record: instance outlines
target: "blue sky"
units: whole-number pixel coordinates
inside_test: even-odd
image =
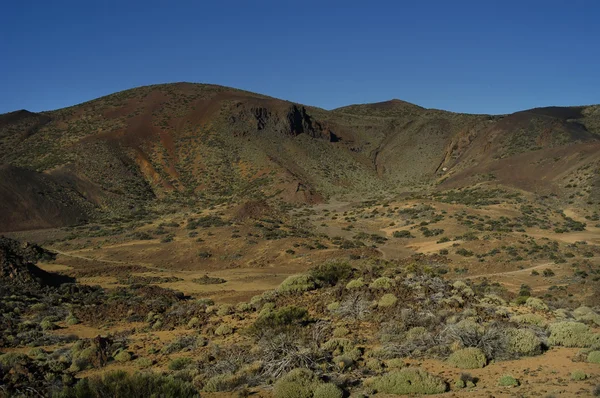
[[[374,102],[397,98],[427,107],[474,113],[506,113],[538,106],[600,103],[600,2],[580,0],[562,1],[544,0],[498,1],[491,0],[367,1],[180,1],[23,1],[4,2],[0,20],[0,113],[24,108],[34,111],[57,109],[135,86],[178,81],[204,82],[231,86],[328,109],[354,103]]]

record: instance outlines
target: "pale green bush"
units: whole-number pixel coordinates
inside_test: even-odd
[[[113,357],[115,361],[120,362],[129,362],[132,358],[132,356],[128,351],[122,350]]]
[[[471,347],[458,350],[451,354],[448,360],[450,364],[458,368],[465,369],[470,369],[483,368],[487,364],[487,360],[485,355],[479,348]]]
[[[369,286],[369,288],[373,289],[382,290],[390,289],[394,285],[394,281],[390,278],[386,277],[382,277],[375,279]]]
[[[587,359],[588,362],[593,363],[600,364],[600,351],[593,351],[588,354]]]
[[[543,311],[547,311],[549,310],[548,306],[544,303],[544,301],[538,298],[533,297],[529,297],[524,304],[528,307],[537,310]]]
[[[517,379],[510,375],[504,375],[499,378],[498,385],[504,387],[515,387],[519,385],[519,381]]]
[[[445,392],[447,388],[446,383],[440,378],[420,369],[412,368],[407,368],[392,372],[380,377],[376,377],[365,381],[366,384],[374,389],[379,393],[404,395],[411,394],[437,394]]]
[[[520,356],[531,356],[541,354],[542,348],[542,342],[538,336],[530,329],[509,329],[506,331],[507,339],[507,347],[511,355]]]
[[[225,336],[233,333],[233,329],[230,325],[223,323],[216,328],[214,332],[216,336]]]
[[[394,306],[397,302],[398,300],[396,296],[390,293],[387,293],[382,296],[379,300],[377,304],[379,307],[386,308]]]
[[[362,277],[357,279],[355,279],[348,282],[346,286],[347,289],[357,289],[363,287],[365,284]]]
[[[309,291],[315,289],[316,285],[314,279],[310,275],[304,274],[300,274],[296,275],[292,275],[288,277],[281,283],[277,289],[278,292],[283,293],[299,293]]]
[[[576,381],[581,381],[587,379],[588,376],[584,371],[580,370],[574,370],[571,374],[570,376],[571,380]]]
[[[582,348],[591,347],[598,343],[599,336],[593,334],[588,326],[580,322],[568,321],[563,321],[561,322],[557,322],[549,325],[550,334],[548,342],[552,345],[556,345],[568,347],[577,347]]]
[[[542,316],[537,314],[524,314],[520,315],[516,315],[510,318],[510,320],[516,323],[532,325],[541,327],[545,327],[547,323],[546,319]]]
[[[335,328],[333,332],[333,336],[336,338],[341,338],[347,336],[350,332],[348,328],[344,326],[340,326],[340,327]]]
[[[343,398],[343,391],[339,387],[334,384],[330,383],[317,384],[317,385],[314,389],[313,394],[313,398]]]

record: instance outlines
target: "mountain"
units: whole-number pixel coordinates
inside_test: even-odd
[[[599,200],[600,106],[539,108],[506,115],[471,115],[428,109],[399,100],[343,107],[329,111],[240,90],[208,84],[177,83],[142,87],[121,92],[71,107],[48,112],[34,113],[22,110],[0,116],[0,213],[1,231],[70,225],[99,217],[124,217],[158,203],[210,206],[218,203],[262,199],[279,200],[290,203],[317,203],[339,195],[363,196],[420,189],[446,189],[490,182],[543,193],[564,193],[564,187],[576,181],[582,190],[582,200]]]

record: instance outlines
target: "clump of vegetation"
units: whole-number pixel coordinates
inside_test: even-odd
[[[574,370],[571,374],[570,376],[571,380],[576,381],[581,381],[587,379],[588,376],[584,371],[580,370]]]
[[[157,397],[174,398],[180,397],[185,398],[195,398],[199,396],[192,384],[181,379],[177,379],[171,376],[166,376],[150,373],[136,373],[130,375],[123,371],[113,371],[105,374],[101,377],[94,377],[82,379],[72,387],[66,388],[53,396],[59,398],[93,398],[116,397],[146,398],[153,396]]]
[[[483,368],[487,364],[487,360],[485,355],[479,348],[471,347],[458,350],[451,354],[448,360],[449,363],[458,368],[465,369],[470,369]]]
[[[288,277],[281,283],[277,289],[278,292],[283,293],[299,293],[309,291],[315,289],[316,285],[314,280],[312,276],[305,274],[300,274],[296,275],[292,275]]]
[[[410,368],[405,368],[388,374],[365,381],[365,383],[379,393],[404,395],[409,394],[438,394],[447,391],[447,384],[440,378],[420,369]]]
[[[591,332],[589,326],[579,322],[569,321],[564,321],[558,322],[549,325],[550,335],[548,340],[551,345],[558,345],[566,347],[573,347],[586,348],[598,343],[600,337]]]
[[[334,384],[321,381],[313,372],[307,369],[299,368],[291,371],[277,381],[274,386],[274,394],[275,398],[341,398],[344,392]]]
[[[395,306],[398,300],[396,296],[390,293],[386,294],[384,294],[379,300],[377,304],[378,306],[383,308]]]
[[[519,381],[511,375],[504,375],[500,377],[498,381],[498,385],[504,387],[514,387],[519,386]]]
[[[593,351],[589,353],[587,357],[587,362],[593,363],[600,364],[600,351]]]
[[[542,350],[542,342],[538,336],[530,329],[508,329],[506,333],[507,335],[507,344],[510,354],[517,357],[522,356],[532,356],[541,354]]]

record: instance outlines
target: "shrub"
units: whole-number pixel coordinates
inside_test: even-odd
[[[274,386],[274,394],[275,398],[312,398],[312,388],[316,378],[312,371],[307,369],[299,368],[291,371],[276,382]]]
[[[588,326],[579,322],[569,321],[555,322],[549,326],[550,333],[549,342],[552,345],[558,345],[568,347],[577,347],[582,348],[589,347],[593,344],[594,336],[590,331]]]
[[[313,268],[309,273],[319,286],[335,286],[339,281],[348,279],[352,273],[352,268],[349,263],[341,261],[330,261]]]
[[[587,359],[588,362],[593,363],[600,364],[600,351],[593,351],[588,354]]]
[[[52,330],[56,329],[57,327],[52,320],[48,318],[44,318],[41,322],[40,325],[41,329],[45,331]]]
[[[378,306],[383,308],[390,307],[394,306],[397,302],[398,300],[395,295],[394,295],[390,293],[383,295],[378,302]]]
[[[313,398],[343,398],[343,391],[339,387],[334,384],[330,383],[323,383],[317,385],[314,389],[313,394]]]
[[[381,277],[376,279],[369,285],[369,288],[374,289],[380,289],[385,290],[389,289],[394,286],[394,282],[391,278],[385,277]]]
[[[410,368],[406,368],[369,380],[368,384],[379,393],[396,394],[437,394],[445,392],[447,388],[446,383],[440,378],[420,369]]]
[[[362,277],[357,279],[351,280],[351,281],[347,283],[346,288],[349,289],[357,289],[363,287],[365,284]]]
[[[21,353],[11,352],[12,353],[7,353],[0,355],[0,365],[6,368],[11,368],[18,364],[24,364],[29,361],[29,357],[25,354]]]
[[[487,364],[487,360],[485,355],[479,348],[471,347],[461,349],[452,353],[448,359],[449,363],[458,368],[465,369],[470,369],[483,368]]]
[[[60,398],[93,398],[116,397],[141,398],[151,397],[172,398],[186,398],[199,397],[195,389],[192,384],[183,380],[157,374],[149,373],[137,373],[130,375],[123,371],[115,371],[106,373],[101,377],[95,377],[83,379],[79,381],[72,387],[66,387],[60,392],[56,393],[53,397]]]
[[[573,310],[573,314],[576,320],[579,321],[589,323],[593,323],[600,326],[600,315],[588,307],[583,306]]]
[[[504,375],[499,378],[498,385],[504,387],[515,387],[519,385],[519,383],[517,379],[510,375]]]
[[[161,352],[165,354],[171,354],[176,352],[192,350],[198,347],[201,347],[207,344],[207,340],[202,337],[193,335],[188,335],[184,336],[180,336],[176,338],[170,342],[162,348]]]
[[[226,316],[232,313],[233,311],[232,305],[224,304],[218,307],[216,314],[219,316]]]
[[[128,351],[122,350],[113,357],[115,361],[120,362],[129,362],[132,358],[132,356]]]
[[[570,378],[574,381],[581,381],[587,379],[588,376],[587,375],[584,371],[580,370],[574,370],[571,374]]]
[[[531,356],[540,354],[542,350],[542,343],[538,336],[530,329],[508,329],[506,333],[508,338],[507,341],[507,345],[510,355],[519,356]]]
[[[65,320],[68,325],[75,325],[80,323],[79,319],[72,314],[68,314],[70,315]]]
[[[407,230],[398,230],[393,232],[393,237],[396,238],[414,238],[414,236]]]
[[[526,300],[525,305],[530,308],[542,311],[548,311],[549,309],[547,305],[541,299],[533,297],[530,297]]]
[[[167,367],[171,370],[181,370],[185,368],[192,363],[192,358],[182,357],[178,358],[176,358],[171,361]]]
[[[230,391],[232,390],[245,381],[243,376],[228,373],[216,375],[207,380],[203,388],[203,392],[215,392]]]
[[[340,303],[338,302],[333,302],[327,305],[327,309],[330,311],[335,311],[339,309],[340,305]]]
[[[292,275],[287,278],[281,283],[277,289],[278,292],[283,293],[299,293],[309,291],[315,289],[316,287],[315,281],[314,281],[312,276],[305,274],[299,274],[297,275]]]
[[[135,362],[136,365],[141,369],[146,369],[152,366],[154,362],[149,358],[145,357],[139,357]]]
[[[346,336],[349,334],[349,329],[346,327],[342,326],[334,329],[333,334],[334,337],[339,338]]]
[[[293,306],[286,306],[275,311],[271,310],[261,312],[255,322],[250,328],[250,332],[257,335],[269,334],[278,331],[287,329],[294,326],[300,325],[307,321],[308,317],[308,311],[304,308]]]
[[[225,336],[233,333],[233,328],[229,325],[225,323],[224,323],[220,325],[215,329],[214,334],[218,336]]]
[[[542,327],[546,326],[547,322],[545,318],[540,315],[536,314],[522,314],[520,315],[516,315],[510,318],[510,320],[516,323],[523,324],[532,325]]]

